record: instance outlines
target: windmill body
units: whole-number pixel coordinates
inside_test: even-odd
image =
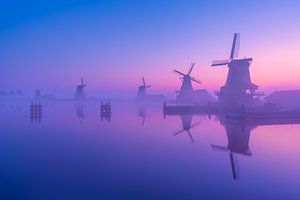
[[[251,58],[237,59],[238,52],[239,46],[239,34],[236,33],[234,36],[232,48],[229,60],[219,61],[214,61],[212,66],[220,66],[227,65],[229,69],[228,68],[228,72],[227,79],[225,85],[221,87],[220,91],[216,93],[218,95],[218,99],[222,104],[229,105],[239,106],[243,104],[249,105],[253,103],[256,96],[260,95],[254,92],[258,89],[258,86],[252,83],[249,68],[253,59]]]
[[[146,83],[144,77],[142,79],[142,85],[138,87],[138,91],[137,98],[142,99],[146,97],[146,89],[151,87],[150,85],[146,85]]]
[[[82,77],[81,79],[81,84],[76,87],[75,99],[78,100],[86,100],[86,96],[84,90],[84,88],[88,85],[84,84],[83,79]]]
[[[192,81],[191,80],[189,76],[188,75],[184,75],[183,78],[182,85],[180,89],[180,94],[184,95],[188,95],[193,93]]]
[[[147,93],[147,89],[151,87],[151,86],[146,84],[144,77],[142,79],[142,86],[141,84],[138,88],[138,90],[136,98],[137,101],[164,101],[166,99],[164,95],[159,95],[161,94],[155,95],[148,95]]]
[[[177,70],[173,70],[175,71],[173,72],[182,77],[179,78],[182,80],[182,84],[179,91],[177,91],[176,102],[179,103],[200,103],[201,101],[204,102],[213,101],[213,98],[206,92],[200,91],[202,92],[195,92],[194,88],[193,90],[192,82],[194,82],[200,84],[201,84],[201,81],[200,81],[190,75],[194,67],[195,63],[191,63],[191,65],[187,73],[183,73]]]
[[[146,90],[145,86],[139,86],[138,89],[138,96],[141,97],[145,97],[146,95]]]

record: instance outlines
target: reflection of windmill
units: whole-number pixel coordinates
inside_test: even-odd
[[[193,98],[193,92],[192,81],[196,82],[197,83],[201,84],[201,81],[198,80],[193,77],[191,77],[191,73],[194,67],[195,63],[191,63],[190,67],[186,74],[183,73],[177,70],[173,70],[174,72],[175,73],[181,76],[182,81],[182,85],[180,89],[180,91],[178,91],[177,100],[178,101],[182,102],[189,101]]]
[[[35,122],[39,122],[40,124],[42,117],[42,105],[39,103],[31,103],[30,108],[30,118],[32,123]]]
[[[101,102],[100,113],[101,117],[101,121],[106,121],[110,122],[111,118],[112,111],[112,107],[110,101],[106,102]]]
[[[145,106],[139,106],[138,109],[138,113],[139,117],[143,118],[142,119],[142,125],[144,126],[146,119],[146,111]]]
[[[85,117],[85,113],[84,110],[86,106],[86,102],[84,101],[78,101],[76,102],[75,103],[76,114],[79,119],[80,117],[80,123],[82,126]]]
[[[86,98],[84,91],[84,88],[88,85],[84,84],[83,78],[81,78],[81,84],[77,86],[76,91],[75,98],[78,100],[85,100]]]
[[[239,48],[240,34],[236,33],[234,35],[232,47],[229,60],[223,60],[213,61],[212,66],[219,66],[228,65],[229,70],[228,73],[226,83],[220,90],[217,94],[219,98],[222,103],[238,104],[239,105],[242,103],[248,103],[252,101],[254,96],[258,96],[260,94],[255,94],[255,92],[258,88],[258,86],[252,83],[249,70],[250,65],[252,61],[252,58],[237,59]]]
[[[142,103],[138,103],[137,106],[137,113],[140,118],[142,118],[142,124],[144,127],[146,120],[146,118],[152,117],[148,114],[147,113],[147,104]]]
[[[251,156],[252,154],[249,147],[249,142],[251,131],[251,130],[256,127],[250,126],[246,126],[242,124],[236,124],[236,122],[232,122],[235,124],[230,124],[227,122],[220,121],[225,127],[228,140],[228,146],[226,147],[221,146],[217,145],[211,145],[212,149],[217,150],[228,152],[229,152],[230,162],[232,170],[233,176],[235,180],[239,178],[238,174],[238,170],[237,161],[234,154],[238,154],[247,156]]]
[[[142,84],[144,85],[139,86],[138,89],[138,98],[144,98],[146,95],[146,89],[152,86],[148,85],[147,86],[144,78],[144,76],[142,79]]]
[[[180,115],[182,122],[182,130],[176,131],[178,132],[174,132],[173,135],[177,135],[184,132],[187,132],[191,140],[191,142],[195,142],[194,141],[193,137],[190,131],[193,128],[200,124],[200,122],[199,122],[192,124],[192,119],[193,115]]]

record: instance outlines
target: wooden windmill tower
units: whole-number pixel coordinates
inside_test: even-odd
[[[194,91],[192,85],[192,81],[197,82],[195,83],[201,84],[201,81],[200,81],[193,77],[191,77],[191,73],[194,67],[195,63],[191,63],[189,70],[188,69],[187,73],[183,73],[177,70],[173,70],[177,75],[181,76],[180,79],[182,80],[182,84],[180,89],[176,98],[177,102],[182,102],[180,103],[188,102],[192,102],[194,98]]]
[[[216,93],[220,102],[227,105],[234,105],[239,106],[243,104],[248,105],[252,103],[256,96],[262,95],[254,92],[259,88],[256,84],[252,83],[250,75],[249,68],[253,59],[251,58],[246,58],[238,59],[239,44],[240,38],[240,33],[235,33],[234,35],[232,47],[229,59],[227,60],[223,60],[213,61],[212,66],[220,66],[227,65],[229,69],[228,72],[227,79],[225,85],[221,87],[219,92]]]
[[[86,96],[84,92],[84,88],[88,85],[84,84],[83,78],[81,78],[81,84],[77,86],[75,95],[75,99],[78,100],[85,100],[86,98]]]
[[[146,97],[146,89],[151,87],[150,85],[146,85],[146,83],[144,77],[142,79],[142,85],[138,87],[138,91],[137,98],[142,99]]]

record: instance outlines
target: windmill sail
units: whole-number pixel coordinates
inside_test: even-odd
[[[235,33],[234,35],[232,47],[230,57],[231,61],[232,60],[237,57],[238,57],[240,42],[240,35],[239,33]]]
[[[201,84],[201,81],[200,81],[193,77],[190,78],[190,79],[195,82],[199,84]]]
[[[221,66],[229,64],[230,60],[214,60],[212,64],[212,66]]]
[[[233,177],[235,180],[239,178],[238,173],[237,160],[234,159],[234,156],[232,152],[230,152],[230,162],[232,171]]]
[[[146,85],[144,77],[142,78],[143,84],[144,88]]]
[[[189,75],[190,75],[194,67],[195,63],[191,63],[190,67],[187,73]]]
[[[173,72],[179,75],[180,75],[184,76],[185,74],[177,70],[173,70]]]

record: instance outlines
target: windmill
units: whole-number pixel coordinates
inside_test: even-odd
[[[87,86],[84,82],[82,77],[81,80],[81,84],[77,86],[76,90],[75,97],[77,100],[85,100],[86,98],[84,91],[84,88]]]
[[[139,98],[143,98],[146,97],[146,89],[152,87],[150,85],[146,85],[146,83],[144,77],[142,79],[142,85],[138,87],[138,93],[137,97]]]
[[[184,132],[187,132],[190,138],[192,143],[194,143],[194,140],[192,135],[190,131],[193,128],[200,124],[200,122],[199,122],[192,124],[192,117],[194,116],[190,115],[180,115],[182,122],[182,130],[177,131],[173,133],[174,136]]]
[[[177,70],[173,70],[177,75],[181,76],[182,83],[181,87],[179,91],[176,92],[180,93],[177,95],[177,101],[180,102],[184,102],[191,101],[193,98],[193,93],[194,91],[192,85],[192,81],[197,82],[195,83],[201,84],[201,81],[200,81],[193,77],[191,77],[191,73],[194,67],[195,63],[191,63],[190,67],[186,74],[181,72]]]
[[[252,102],[254,98],[252,97],[260,95],[260,94],[254,92],[258,89],[258,86],[252,83],[250,75],[249,68],[253,59],[251,58],[247,58],[237,59],[238,55],[240,42],[240,34],[235,32],[234,36],[230,56],[228,60],[221,60],[213,61],[212,66],[214,67],[227,65],[229,69],[225,85],[221,87],[220,91],[216,93],[218,96],[220,102],[227,104],[233,104],[238,105]]]

